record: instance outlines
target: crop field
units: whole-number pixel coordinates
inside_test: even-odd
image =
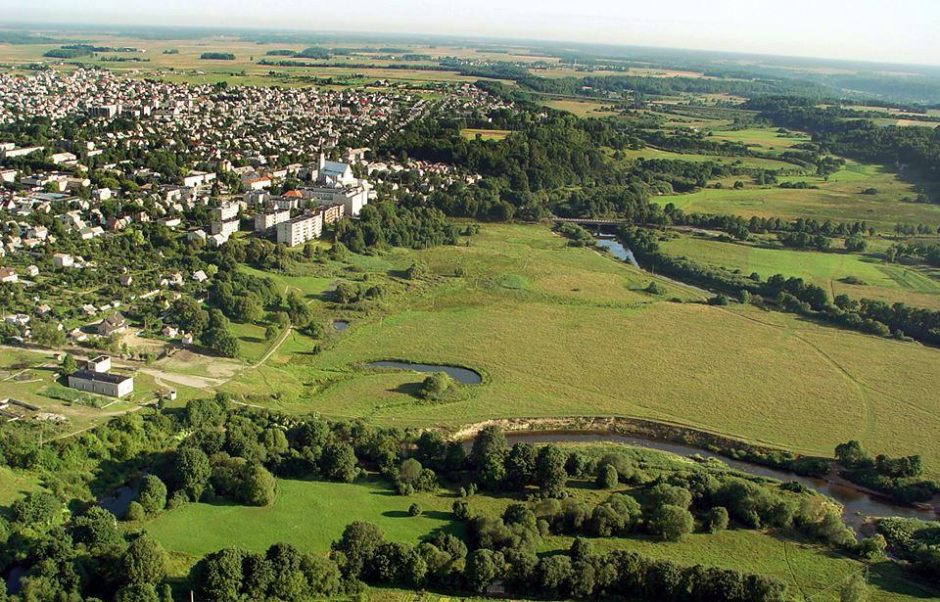
[[[901,179],[895,174],[881,167],[850,162],[845,167],[825,180],[817,176],[794,176],[780,180],[803,181],[818,186],[818,189],[791,189],[764,187],[747,187],[743,189],[706,189],[687,194],[659,196],[653,200],[663,205],[671,203],[688,212],[695,212],[794,219],[802,217],[809,219],[840,221],[864,221],[883,232],[891,232],[896,223],[940,225],[940,205],[910,202],[918,194],[912,184]],[[867,189],[874,189],[873,194],[863,194]]]
[[[262,367],[244,373],[223,388],[246,395],[247,400],[294,412],[316,411],[334,417],[361,417],[378,423],[402,426],[457,426],[492,418],[614,415],[643,417],[677,423],[807,453],[830,455],[835,444],[856,437],[871,449],[891,453],[923,453],[930,473],[940,474],[940,408],[934,392],[940,383],[935,349],[815,325],[795,317],[739,306],[718,308],[690,302],[704,297],[694,291],[665,283],[662,297],[643,292],[652,277],[588,249],[565,248],[565,242],[542,227],[486,225],[470,247],[443,247],[420,252],[397,250],[383,257],[380,270],[402,269],[420,257],[439,277],[409,293],[407,304],[391,300],[385,310],[360,316],[318,355],[306,353],[314,343],[297,333]],[[422,376],[409,372],[367,370],[361,364],[386,359],[467,366],[483,374],[484,384],[463,386],[461,401],[438,404],[421,403],[412,394]],[[459,266],[466,276],[452,276]]]
[[[896,264],[887,264],[877,258],[856,254],[806,251],[763,247],[752,244],[733,242],[724,242],[689,236],[680,236],[663,244],[663,249],[673,255],[689,257],[699,263],[739,270],[746,275],[756,271],[763,279],[776,274],[800,277],[827,289],[831,296],[846,294],[855,299],[868,298],[883,300],[889,303],[901,301],[914,306],[940,310],[940,272]],[[861,279],[865,285],[849,284],[839,281],[849,276]]]

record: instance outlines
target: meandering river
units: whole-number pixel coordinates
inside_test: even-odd
[[[867,517],[877,517],[896,516],[931,520],[936,517],[931,511],[897,503],[885,498],[862,491],[854,487],[832,482],[825,479],[802,476],[789,472],[729,458],[698,448],[682,444],[633,436],[607,433],[533,431],[510,431],[505,434],[510,445],[518,442],[531,444],[611,442],[636,447],[659,450],[683,456],[695,455],[706,458],[717,458],[733,469],[747,474],[784,481],[794,481],[831,498],[843,505],[843,517],[846,523],[858,533]]]

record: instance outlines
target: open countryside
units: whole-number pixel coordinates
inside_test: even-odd
[[[311,10],[290,0],[282,7],[199,5],[214,23],[175,0],[160,8],[168,21],[189,13],[192,26],[79,24],[87,18],[137,20],[140,15],[107,0],[67,26],[71,8],[54,0],[14,9],[36,22],[0,25],[0,600],[15,602],[349,601],[558,600],[625,599],[654,602],[898,602],[940,599],[940,369],[940,79],[934,66],[895,63],[899,46],[933,38],[882,32],[891,19],[918,33],[928,11],[903,0],[891,18],[854,6],[851,21],[875,23],[851,60],[795,58],[756,51],[787,25],[789,44],[811,38],[848,53],[853,36],[826,0],[813,7],[828,34],[817,40],[787,14],[752,22],[735,53],[670,49],[668,44],[622,46],[640,15],[665,8],[704,27],[705,9],[670,0],[661,7],[610,8],[579,43],[468,36],[484,30],[444,35],[458,19],[434,6],[347,6],[331,15],[336,24],[363,10],[388,33],[304,31]],[[484,15],[514,14],[536,36],[551,10],[522,4],[475,7]],[[431,33],[392,32],[400,15],[440,20]],[[271,22],[292,13],[291,29],[220,27],[223,18]],[[574,33],[587,7],[569,7],[565,27]],[[679,23],[659,18],[647,30],[678,34]],[[615,21],[617,45],[601,41]]]

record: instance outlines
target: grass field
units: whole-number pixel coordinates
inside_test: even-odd
[[[665,205],[671,203],[688,212],[696,212],[794,219],[801,218],[840,221],[865,221],[883,232],[892,232],[895,223],[940,225],[940,205],[908,202],[903,199],[917,196],[913,186],[885,168],[848,161],[845,168],[825,180],[815,176],[793,176],[780,181],[803,181],[816,185],[818,189],[797,190],[772,187],[733,189],[706,189],[688,194],[655,197],[655,202]],[[862,194],[869,188],[876,189],[876,194]]]
[[[782,170],[794,172],[800,172],[802,168],[794,164],[779,160],[745,156],[735,157],[701,154],[679,153],[657,149],[653,147],[647,147],[640,150],[626,150],[622,151],[626,160],[645,159],[662,159],[695,162],[702,162],[711,161],[730,165],[737,164],[745,168],[776,170]]]
[[[271,506],[258,508],[234,505],[192,504],[167,512],[141,526],[160,541],[169,552],[194,560],[208,553],[227,547],[235,547],[262,552],[273,543],[288,542],[305,551],[328,553],[331,543],[339,538],[346,525],[357,520],[369,521],[379,526],[390,540],[414,543],[437,528],[444,528],[459,535],[463,526],[452,523],[450,511],[453,500],[452,494],[419,494],[408,497],[398,496],[385,481],[376,478],[351,484],[279,479],[277,500]],[[410,503],[418,502],[424,511],[420,517],[411,517],[407,511]]]
[[[495,140],[497,141],[505,139],[511,132],[509,130],[491,129],[480,129],[466,128],[461,131],[461,135],[468,140],[476,139],[478,136],[484,140]]]
[[[319,355],[300,354],[313,343],[297,334],[262,368],[244,373],[225,388],[246,395],[250,400],[292,411],[317,411],[334,417],[360,417],[387,425],[456,426],[491,418],[528,416],[625,415],[668,421],[808,453],[831,454],[835,444],[855,437],[875,451],[924,454],[930,474],[940,474],[940,408],[934,392],[940,382],[937,350],[811,324],[793,316],[737,306],[718,308],[692,303],[669,303],[669,297],[703,298],[666,283],[667,294],[657,298],[642,291],[651,277],[591,250],[566,248],[564,241],[542,227],[486,225],[470,247],[444,247],[416,253],[399,249],[380,258],[379,270],[404,269],[418,256],[441,277],[388,303],[383,311],[362,316]],[[465,387],[464,401],[430,406],[409,395],[420,376],[406,372],[372,372],[358,366],[382,358],[468,366],[484,375],[484,384]],[[464,278],[447,277],[459,266],[468,274]]]
[[[801,133],[780,133],[774,128],[748,128],[736,130],[715,130],[711,132],[711,137],[720,140],[724,140],[739,143],[765,152],[782,153],[797,144],[810,141],[810,137]]]
[[[663,243],[663,249],[674,255],[687,257],[699,263],[739,270],[746,275],[755,272],[765,279],[775,274],[800,277],[826,289],[833,296],[846,293],[854,299],[871,298],[891,303],[899,301],[915,306],[938,310],[940,306],[940,272],[896,264],[887,264],[877,258],[845,253],[827,253],[763,247],[745,243],[725,242],[689,236],[681,236]],[[847,284],[839,280],[851,275],[864,281],[865,285]]]
[[[617,115],[618,113],[612,109],[611,103],[603,101],[572,99],[565,98],[561,99],[542,100],[541,104],[557,110],[569,112],[580,117],[603,117]]]

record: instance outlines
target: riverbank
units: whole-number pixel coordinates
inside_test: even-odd
[[[830,459],[810,458],[784,450],[751,444],[720,435],[671,424],[625,417],[576,417],[572,418],[503,419],[485,421],[468,425],[452,433],[454,439],[468,441],[486,426],[498,426],[504,430],[510,443],[523,442],[534,444],[610,442],[658,450],[685,456],[719,459],[733,469],[750,475],[782,481],[795,481],[840,503],[843,509],[843,520],[860,534],[871,518],[894,516],[932,520],[940,514],[936,505],[910,505],[899,502],[885,495],[850,482],[839,475],[835,462]],[[798,474],[780,463],[785,459],[797,462],[804,458],[826,461],[825,473],[813,475]],[[762,463],[758,460],[762,458],[774,458],[773,462]]]

